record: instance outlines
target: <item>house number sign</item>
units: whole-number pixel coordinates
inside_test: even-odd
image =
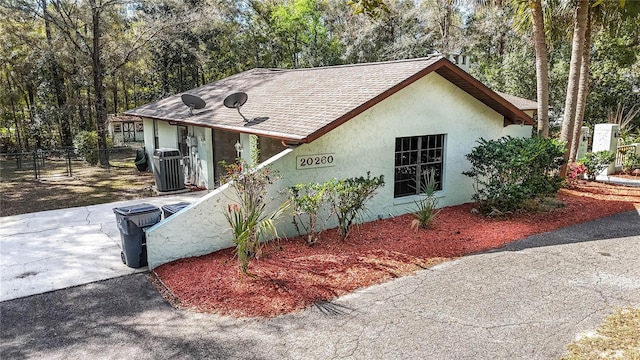
[[[320,154],[297,156],[296,159],[296,169],[300,170],[316,168],[329,167],[335,166],[334,159],[335,161],[335,154],[332,153],[328,154]]]

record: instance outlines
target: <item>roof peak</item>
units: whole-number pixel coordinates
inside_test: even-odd
[[[256,68],[249,70],[263,70],[283,72],[296,72],[307,71],[322,70],[340,68],[360,67],[380,65],[386,65],[396,63],[400,63],[417,62],[429,60],[432,60],[436,58],[447,58],[442,54],[439,53],[429,54],[429,55],[425,57],[406,59],[391,60],[385,61],[372,62],[360,63],[349,64],[333,65],[312,67],[302,68],[288,69],[284,68]]]

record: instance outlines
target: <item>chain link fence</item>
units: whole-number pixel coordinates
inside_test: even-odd
[[[80,174],[85,170],[92,168],[82,157],[78,155],[75,148],[69,147],[67,148],[43,149],[27,152],[0,153],[0,168],[2,172],[2,177],[9,177],[12,175],[26,176],[29,172],[35,180],[58,177],[71,177]],[[136,149],[128,147],[120,147],[106,150],[109,154],[109,164],[106,168],[110,170],[113,167],[135,167]],[[95,155],[99,155],[97,149]]]

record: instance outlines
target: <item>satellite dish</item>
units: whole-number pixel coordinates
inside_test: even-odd
[[[247,94],[243,92],[238,92],[227,96],[224,100],[224,105],[229,108],[235,108],[242,117],[245,122],[249,121],[240,111],[240,107],[245,104],[248,98]]]
[[[224,101],[224,105],[229,108],[238,108],[245,104],[248,98],[247,94],[243,92],[237,92],[226,97]]]
[[[190,115],[193,115],[193,109],[201,109],[205,107],[206,106],[206,102],[201,98],[195,95],[185,93],[181,95],[181,98],[184,104],[188,106],[190,110]]]

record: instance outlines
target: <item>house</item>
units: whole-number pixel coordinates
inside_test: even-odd
[[[142,118],[135,116],[119,114],[109,114],[107,117],[109,134],[113,141],[114,145],[122,145],[128,143],[140,142],[144,141],[144,126]]]
[[[222,211],[234,200],[228,185],[215,187],[222,170],[217,164],[221,159],[231,163],[238,154],[248,160],[251,148],[259,148],[261,162],[279,172],[283,178],[272,187],[273,206],[277,208],[286,196],[281,190],[298,183],[322,182],[332,178],[360,177],[370,171],[373,176],[384,175],[386,184],[370,202],[365,221],[408,213],[417,198],[416,181],[426,169],[435,169],[440,205],[447,206],[469,202],[473,193],[473,180],[461,174],[470,167],[465,157],[480,138],[493,139],[507,135],[527,137],[531,135],[533,120],[525,111],[484,85],[440,54],[428,58],[297,70],[255,69],[188,91],[207,102],[203,109],[188,109],[177,95],[131,110],[127,114],[144,118],[145,128],[154,130],[144,133],[148,153],[159,147],[179,147],[189,159],[197,184],[216,189],[196,203],[147,231],[147,251],[151,268],[178,258],[204,254],[234,245]],[[229,95],[241,91],[248,94],[248,100],[240,110],[225,107],[222,102]],[[296,236],[293,226],[286,221],[279,226],[280,233]]]

